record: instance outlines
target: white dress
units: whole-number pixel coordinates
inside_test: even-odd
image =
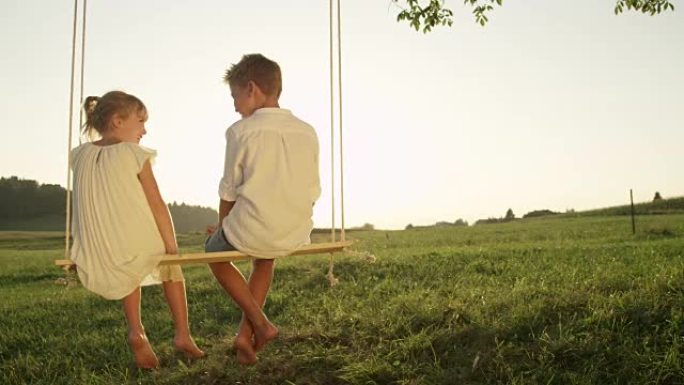
[[[158,264],[166,250],[138,176],[146,160],[154,160],[157,152],[128,141],[101,147],[92,143],[85,143],[72,150],[73,188],[73,244],[70,257],[77,266],[78,275],[84,287],[108,299],[122,299],[140,285],[157,284],[161,282]]]

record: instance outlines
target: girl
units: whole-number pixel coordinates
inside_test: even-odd
[[[189,331],[185,285],[180,265],[158,267],[162,254],[177,254],[177,246],[172,220],[159,191],[150,165],[157,153],[138,144],[146,132],[144,124],[148,117],[145,105],[135,96],[119,91],[111,91],[100,97],[87,97],[84,106],[87,117],[83,133],[92,139],[95,131],[101,139],[84,143],[71,151],[71,165],[74,171],[73,190],[73,244],[70,257],[77,267],[78,276],[84,287],[108,299],[121,299],[128,326],[128,342],[138,367],[149,369],[158,367],[159,362],[147,338],[140,318],[141,286],[161,283],[173,318],[175,331],[174,346],[191,358],[201,358],[204,354],[196,345]]]

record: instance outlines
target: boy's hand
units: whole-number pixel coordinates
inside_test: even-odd
[[[209,225],[206,227],[206,231],[207,235],[211,235],[217,230],[218,226],[219,225]]]

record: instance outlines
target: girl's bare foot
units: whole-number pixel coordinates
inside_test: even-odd
[[[184,353],[186,357],[192,359],[197,359],[205,357],[205,352],[198,348],[191,336],[186,337],[174,337],[174,345],[177,351]]]
[[[266,344],[277,337],[279,332],[275,326],[268,321],[265,326],[259,329],[254,329],[254,350],[257,351],[261,350]]]
[[[257,361],[257,357],[252,344],[251,338],[249,337],[246,338],[239,335],[234,339],[234,346],[236,350],[236,357],[238,361],[241,365],[254,365]]]
[[[134,356],[135,362],[138,368],[145,369],[155,369],[159,367],[159,362],[146,336],[140,333],[129,333],[128,338],[128,343]]]

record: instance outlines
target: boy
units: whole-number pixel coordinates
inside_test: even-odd
[[[220,201],[218,230],[207,239],[204,251],[238,250],[255,257],[248,285],[250,299],[243,300],[249,305],[254,301],[262,308],[271,284],[275,258],[288,255],[301,246],[310,243],[310,233],[313,227],[313,206],[320,194],[318,161],[319,151],[317,135],[311,126],[297,118],[288,110],[280,108],[278,100],[282,89],[281,73],[278,64],[259,54],[246,55],[226,72],[224,79],[230,87],[235,109],[243,117],[226,131],[226,150],[224,172],[219,188]],[[256,353],[267,341],[262,341],[248,310],[240,305],[243,310],[243,317],[234,343],[240,364],[252,364],[256,362]],[[234,285],[241,287],[233,298],[240,304],[244,279],[235,266],[228,262],[210,263],[211,270],[219,282],[233,296]]]

